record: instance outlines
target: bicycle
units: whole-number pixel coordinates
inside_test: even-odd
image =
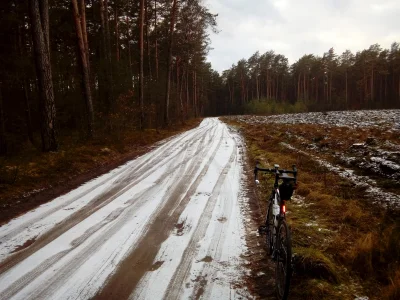
[[[279,165],[275,164],[273,169],[261,168],[256,164],[254,171],[256,184],[258,184],[258,171],[262,172],[274,174],[275,178],[274,186],[271,195],[269,199],[265,225],[259,227],[259,233],[266,233],[266,241],[268,253],[276,264],[275,272],[276,280],[276,290],[278,299],[287,299],[289,293],[290,283],[292,272],[292,260],[291,233],[286,221],[286,201],[291,199],[293,192],[297,187],[297,170],[295,164],[292,171],[279,169]],[[279,179],[283,182],[279,186]],[[293,173],[293,177],[288,175]]]

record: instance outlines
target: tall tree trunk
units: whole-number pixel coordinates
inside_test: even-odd
[[[155,60],[156,76],[156,80],[158,80],[159,76],[158,58],[158,48],[157,31],[157,0],[154,1],[155,9],[154,25],[155,39]]]
[[[203,76],[201,76],[200,84],[201,83],[199,94],[200,93],[199,97],[200,103],[199,115],[202,116],[204,113],[204,87]],[[248,89],[247,90],[248,92]]]
[[[145,6],[144,0],[140,0],[140,4],[139,29],[139,40],[140,62],[139,82],[140,112],[140,129],[144,129],[144,77],[143,73],[144,59],[144,53],[143,48],[144,41],[143,37],[144,33],[143,29],[144,21],[144,4]]]
[[[229,94],[229,103],[230,103],[229,107],[232,107],[233,106],[232,95],[231,87],[229,83],[229,79],[228,78],[227,82]]]
[[[116,6],[115,8],[114,17],[115,21],[115,25],[116,39],[116,59],[118,63],[120,60],[119,40],[119,26],[118,11]]]
[[[387,102],[387,75],[385,75],[385,89],[384,93],[385,103]]]
[[[398,89],[399,87],[399,92],[398,97],[399,95],[399,102],[400,100],[400,74],[399,76],[399,84]]]
[[[131,45],[131,43],[130,42],[132,38],[131,35],[131,31],[129,30],[131,25],[130,26],[129,18],[127,21],[127,27],[128,45],[128,54],[129,68],[130,82],[131,84],[130,89],[132,86],[133,81],[132,64]]]
[[[111,63],[111,49],[110,30],[109,24],[108,5],[108,0],[104,0],[104,17],[105,27],[106,39],[107,57],[108,58],[110,65]]]
[[[85,0],[80,0],[80,4],[81,20],[81,25],[83,30],[82,31],[84,43],[86,54],[86,58],[89,75],[89,79],[90,77],[90,64],[89,47],[88,43],[87,32],[86,27],[87,29],[86,22],[86,9]]]
[[[46,0],[41,0],[41,4],[39,9],[39,0],[30,0],[29,3],[33,45],[35,56],[36,71],[38,76],[40,96],[41,124],[42,148],[43,151],[56,151],[58,147],[56,127],[56,111],[54,97],[52,75],[49,50],[49,40],[44,37],[49,36],[49,33],[44,31],[49,29],[47,24],[46,26],[46,18],[48,18],[48,8]],[[44,28],[42,24],[42,17],[44,21]],[[40,11],[41,7],[45,11]]]
[[[375,97],[374,96],[374,71],[372,67],[371,76],[371,103],[373,102]]]
[[[104,91],[105,110],[106,114],[109,114],[111,109],[111,95],[110,90],[112,83],[111,84],[109,65],[109,60],[108,55],[109,53],[107,45],[108,45],[107,40],[106,19],[108,15],[106,12],[105,0],[99,0],[100,8],[101,32],[101,45],[102,43],[101,52],[101,69],[99,73],[101,73],[101,79],[99,83],[99,89]]]
[[[50,47],[49,26],[49,11],[48,0],[39,0],[40,19],[43,31],[43,36],[45,45],[47,46],[47,50],[50,61],[51,50]]]
[[[35,147],[39,148],[37,141],[34,139],[32,125],[31,109],[30,106],[29,91],[28,82],[24,74],[23,77],[23,82],[24,98],[26,107],[26,111],[25,116],[26,114],[27,132],[29,140]]]
[[[256,82],[257,96],[257,100],[260,100],[259,87],[259,80],[257,74],[256,76]]]
[[[0,156],[3,156],[7,154],[7,145],[5,127],[5,123],[3,107],[2,88],[2,82],[0,82]]]
[[[346,95],[345,99],[346,109],[348,108],[348,73],[346,68],[346,75],[345,73],[346,77],[345,79],[346,81]]]
[[[245,90],[244,77],[242,72],[241,75],[241,104],[243,105],[245,102]]]
[[[152,76],[151,59],[151,51],[150,46],[149,31],[149,27],[148,12],[147,8],[148,6],[146,1],[145,8],[145,13],[146,31],[146,42],[148,66],[148,75],[150,80],[152,80]]]
[[[330,72],[330,77],[329,92],[329,103],[332,104],[332,75],[333,77],[332,72]]]
[[[247,81],[246,88],[246,103],[249,102],[249,84]],[[203,76],[201,79],[203,83]],[[203,88],[203,84],[201,87]]]
[[[30,106],[29,87],[27,77],[25,70],[22,70],[21,78],[22,86],[24,93],[25,106],[25,111],[27,131],[29,141],[30,141],[35,147],[40,148],[34,139],[32,125],[31,111]],[[21,30],[25,27],[19,26],[18,27],[18,33],[19,53],[21,57],[25,57],[26,55],[25,40],[25,36]]]
[[[82,85],[84,90],[86,109],[87,135],[89,139],[93,137],[94,127],[94,117],[92,99],[90,84],[88,63],[86,54],[87,52],[85,48],[84,36],[83,32],[87,30],[84,28],[81,16],[85,12],[79,12],[77,0],[72,0],[72,6],[75,24],[76,29],[78,46],[79,48],[80,62],[82,73]]]
[[[130,80],[131,84],[133,80],[132,67],[132,60],[131,49],[131,45],[129,41],[128,43],[128,48],[129,64],[129,68]]]
[[[178,100],[179,95],[180,83],[180,59],[181,58],[177,57],[175,59],[175,66],[176,80],[175,84],[176,88],[176,97]],[[179,107],[179,105],[176,106]]]
[[[180,115],[181,123],[184,124],[184,108],[182,95],[183,89],[183,85],[185,77],[185,68],[183,68],[182,73],[180,85],[179,96],[180,111]]]
[[[190,97],[189,92],[189,69],[188,67],[186,74],[186,100],[185,115],[185,119],[189,118],[188,117],[188,112],[190,99],[188,98]]]
[[[173,2],[170,20],[169,41],[168,51],[167,70],[166,91],[164,110],[164,126],[168,126],[169,124],[169,108],[170,96],[171,76],[172,54],[174,31],[176,14],[177,6],[177,0],[173,0]]]
[[[299,73],[298,77],[297,88],[297,97],[296,101],[299,101],[301,98],[300,83],[301,74]]]
[[[113,74],[113,69],[114,67],[112,63],[112,57],[110,29],[109,23],[108,6],[108,0],[104,0],[104,14],[105,24],[106,44],[106,49],[107,53],[106,53],[108,61],[107,70],[108,70],[109,82],[110,82],[108,87],[110,90],[110,102],[112,108],[111,98],[113,94],[114,87]]]
[[[193,103],[194,117],[197,118],[197,74],[195,70],[193,72]]]
[[[232,81],[232,104],[236,103],[235,102],[235,83],[233,79]]]
[[[364,93],[365,93],[364,96],[364,101],[367,101],[367,97],[368,91],[367,93],[368,89],[367,85],[367,81],[365,69],[364,67],[364,88],[365,86]]]

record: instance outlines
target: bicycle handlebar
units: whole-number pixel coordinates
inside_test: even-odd
[[[296,181],[297,174],[297,170],[296,165],[292,165],[292,171],[283,169],[279,169],[277,166],[274,168],[268,169],[270,168],[262,168],[258,167],[258,163],[255,167],[254,171],[255,177],[255,181],[259,180],[258,179],[258,171],[264,172],[267,173],[272,173],[278,176],[284,173],[288,174],[292,174],[294,175],[293,179]]]

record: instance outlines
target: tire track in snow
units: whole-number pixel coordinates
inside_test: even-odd
[[[132,214],[136,211],[153,196],[158,192],[157,186],[162,186],[164,185],[169,187],[163,197],[168,197],[168,195],[173,194],[173,190],[180,186],[181,183],[179,179],[182,169],[189,160],[186,156],[183,156],[181,161],[166,170],[161,177],[163,179],[155,185],[156,189],[155,190],[145,191],[145,193],[128,201],[130,205],[128,211],[125,207],[123,214],[122,219],[118,220],[109,231],[96,238],[96,240],[76,254],[74,258],[70,259],[71,263],[65,264],[50,281],[46,282],[46,285],[42,286],[29,296],[33,299],[43,299],[48,298],[64,283],[64,279],[69,277],[92,255],[102,246],[102,241],[109,239],[112,235],[117,234],[121,227],[125,225],[127,221],[131,218]],[[201,157],[200,150],[204,150],[202,143],[206,136],[202,136],[194,155]],[[161,207],[157,207],[148,220],[147,224],[151,224],[155,221],[151,220],[160,213]],[[143,235],[146,231],[146,225],[142,230]],[[172,168],[173,170],[172,176],[165,176],[170,174]],[[192,140],[189,144],[194,144],[197,142]],[[160,202],[160,206],[164,206],[164,203]],[[134,241],[136,245],[140,242]]]
[[[74,218],[69,217],[41,236],[33,245],[11,257],[14,261],[10,260],[0,266],[0,299],[85,299],[92,298],[108,277],[108,283],[98,297],[106,296],[107,288],[113,280],[117,279],[117,289],[122,298],[128,298],[136,285],[151,267],[162,243],[173,231],[177,222],[203,180],[211,164],[213,173],[217,166],[218,173],[210,183],[210,188],[218,195],[225,181],[220,177],[226,177],[232,165],[231,159],[235,151],[227,152],[224,163],[228,160],[228,164],[220,167],[216,156],[225,144],[223,140],[227,133],[227,127],[214,119],[208,119],[203,126],[174,138],[148,154],[118,169],[119,175],[109,176],[113,182],[112,188],[72,214]],[[201,227],[212,217],[218,196],[211,196],[206,206],[206,210],[201,213],[201,219],[193,233],[198,235]],[[221,242],[224,238],[222,232],[217,240]],[[213,209],[208,208],[214,200]],[[24,224],[30,224],[31,219]],[[39,212],[44,210],[39,207]],[[203,215],[208,214],[208,219]]]
[[[233,195],[234,201],[230,195],[219,195],[218,203],[219,208],[215,210],[212,217],[216,219],[214,226],[209,226],[207,234],[212,235],[209,245],[206,245],[207,248],[205,257],[196,257],[204,263],[201,270],[196,272],[196,278],[194,281],[193,290],[191,294],[191,298],[197,298],[200,296],[205,299],[212,299],[224,297],[223,295],[213,295],[213,292],[220,289],[214,289],[214,285],[224,283],[226,286],[226,276],[238,273],[237,267],[238,263],[232,248],[234,245],[229,244],[231,241],[227,241],[228,235],[231,240],[234,234],[239,234],[240,223],[241,221],[237,214],[240,213],[240,209],[234,202],[239,196],[239,188],[237,185],[240,179],[240,172],[237,171],[241,164],[238,145],[243,148],[242,141],[235,136],[229,133],[234,141],[237,153],[235,160],[232,163],[233,165],[228,172],[235,173],[228,176],[228,180],[233,179],[234,182],[229,182],[225,180],[223,184],[225,187],[224,191],[228,191]],[[226,242],[230,246],[229,253],[227,260],[222,261],[224,255],[226,256],[227,252],[225,248],[227,247]],[[229,278],[230,291],[232,286],[231,278]],[[191,268],[195,270],[199,268],[195,266]],[[235,229],[235,232],[229,232],[227,231]],[[207,285],[204,284],[207,278]],[[222,274],[222,279],[218,278]],[[236,192],[234,187],[232,186],[236,186]],[[201,249],[198,250],[198,255]],[[212,274],[213,278],[210,278]]]
[[[187,149],[189,145],[184,145],[180,151],[171,157],[167,157],[166,161],[163,160],[149,168],[148,169],[145,174],[139,174],[135,181],[125,186],[121,183],[104,193],[94,199],[83,208],[74,213],[55,227],[43,235],[37,240],[30,247],[19,252],[4,261],[0,263],[0,275],[2,274],[30,255],[43,247],[97,211],[114,200],[132,187],[138,184],[142,180],[150,175],[161,165],[167,164],[172,161],[176,157]],[[209,132],[209,128],[206,128],[200,132],[202,140]],[[189,140],[185,142],[191,144],[196,141]],[[25,226],[27,227],[32,224],[26,224]]]
[[[188,189],[189,182],[186,178],[188,176],[183,177],[182,181],[178,187],[166,201],[167,203],[154,221],[136,249],[120,264],[120,267],[115,276],[110,279],[102,290],[95,298],[98,299],[127,299],[141,278],[151,267],[154,259],[162,243],[173,229],[181,213],[189,201],[191,196],[195,193],[196,189],[200,183],[214,159],[216,154],[222,143],[223,137],[222,133],[217,145],[210,156],[206,164]],[[194,176],[197,170],[201,165],[203,157],[198,157],[187,172],[189,177]],[[182,192],[187,189],[181,200],[178,207],[174,205]],[[203,149],[207,149],[206,144]],[[213,140],[212,134],[210,140]],[[172,210],[172,214],[168,216]]]
[[[26,274],[16,281],[11,285],[4,291],[0,293],[0,299],[9,299],[17,293],[23,288],[30,283],[35,279],[41,274],[47,270],[69,253],[80,245],[85,241],[93,234],[98,231],[107,224],[115,220],[122,211],[123,210],[119,210],[111,213],[103,222],[97,224],[90,228],[81,236],[71,242],[72,248],[59,252],[52,256],[48,258],[42,263],[38,266]]]
[[[232,165],[236,157],[236,147],[234,147],[228,162],[219,177],[214,187],[210,198],[203,212],[193,235],[183,255],[182,261],[176,270],[171,280],[164,298],[167,299],[178,299],[182,293],[181,288],[185,279],[186,279],[189,273],[191,265],[197,252],[197,248],[196,247],[199,242],[204,236],[212,216],[212,213],[215,207],[221,188]]]
[[[80,237],[76,239],[72,242],[73,247],[71,249],[55,254],[53,258],[46,260],[44,264],[39,266],[25,276],[21,277],[13,286],[8,289],[7,298],[11,295],[14,295],[26,285],[50,267],[56,262],[68,254],[83,242],[105,225],[119,216],[123,210],[119,208],[109,215],[114,217],[113,218],[107,217],[108,222],[102,222],[93,226]],[[129,218],[132,212],[136,210],[150,197],[155,195],[158,191],[158,186],[166,184],[168,183],[166,181],[176,182],[176,177],[179,176],[179,172],[175,171],[174,177],[168,177],[170,171],[183,163],[186,160],[184,156],[182,161],[178,161],[176,165],[171,166],[167,168],[155,185],[155,190],[153,189],[148,190],[129,201],[131,207],[125,215]],[[61,282],[60,278],[64,278],[68,275],[66,273],[71,274],[71,272],[81,265],[77,262],[82,262],[102,244],[100,243],[93,243],[84,250],[78,253],[72,264],[65,265],[64,270],[59,271],[46,286],[47,288],[42,290],[46,291],[51,286],[53,291],[57,282]],[[105,234],[99,237],[100,242],[107,239],[120,228],[127,219],[123,218],[122,222],[120,222]],[[199,155],[199,150],[203,150],[202,143],[207,135],[202,135],[196,151],[194,155]],[[30,295],[34,298],[41,298],[46,297],[45,292],[36,294],[38,296]],[[198,141],[193,140],[189,141],[190,146]],[[141,199],[140,203],[134,203],[136,199]]]
[[[39,215],[32,219],[19,225],[11,230],[4,229],[4,233],[0,231],[0,240],[8,240],[22,231],[27,227],[28,227],[47,216],[59,210],[67,207],[87,194],[104,185],[108,181],[112,181],[121,175],[126,173],[132,177],[129,178],[133,179],[132,176],[137,174],[145,165],[153,165],[156,160],[162,155],[164,157],[168,157],[167,153],[177,145],[184,139],[196,134],[196,131],[201,131],[201,135],[208,130],[209,123],[207,125],[197,128],[195,132],[188,131],[182,134],[179,139],[175,139],[164,144],[150,153],[144,155],[138,159],[136,167],[130,168],[130,162],[127,163],[122,167],[117,168],[115,173],[110,177],[106,174],[102,175],[95,179],[100,180],[101,181],[87,189],[86,189],[76,196],[67,201],[63,201],[63,203],[53,208],[48,210],[44,213]],[[114,182],[118,184],[118,180]],[[146,173],[151,173],[152,170]],[[175,157],[171,157],[170,160],[174,158]],[[215,125],[211,126],[215,128]]]

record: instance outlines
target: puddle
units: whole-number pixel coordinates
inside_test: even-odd
[[[22,245],[17,246],[11,253],[15,253],[25,249],[29,247],[31,245],[36,241],[36,240],[37,235],[36,237],[32,237],[34,238],[28,240]]]

